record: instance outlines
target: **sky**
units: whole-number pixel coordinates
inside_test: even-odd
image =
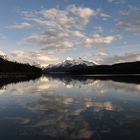
[[[35,65],[46,66],[49,64],[54,64],[59,63],[64,60],[68,58],[80,58],[100,64],[111,64],[120,62],[135,61],[140,60],[140,0],[0,0],[0,55],[6,55],[8,59],[24,63],[37,64]]]

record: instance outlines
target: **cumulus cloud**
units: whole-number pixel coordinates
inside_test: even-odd
[[[30,12],[23,12],[24,16],[24,19],[27,20],[39,28],[43,29],[43,32],[33,34],[25,38],[24,37],[24,42],[32,44],[36,44],[39,46],[41,46],[41,50],[63,50],[61,51],[72,49],[79,47],[91,47],[95,45],[107,44],[111,44],[114,40],[120,39],[115,35],[107,35],[105,36],[101,35],[101,34],[103,30],[98,28],[98,30],[101,30],[97,33],[93,32],[93,36],[89,35],[86,34],[84,30],[90,22],[90,19],[95,17],[97,15],[105,20],[109,18],[111,16],[107,14],[106,14],[100,9],[93,9],[85,7],[78,7],[74,5],[70,5],[64,9],[56,8],[44,9],[40,11]]]
[[[18,60],[20,62],[28,63],[40,66],[43,67],[41,66],[46,66],[51,63],[52,64],[54,64],[58,62],[60,60],[55,56],[50,54],[46,54],[42,52],[36,51],[27,53],[23,51],[19,50],[18,50],[11,52],[11,59],[16,60]]]
[[[0,51],[0,56],[5,56],[6,54],[2,51]]]
[[[85,43],[84,41],[85,45],[85,46],[89,47],[94,45],[95,44],[110,44],[115,40],[117,40],[123,38],[119,35],[117,35],[113,36],[115,35],[103,36],[99,34],[93,34],[91,37],[87,38],[85,38]]]
[[[84,24],[82,25],[86,25],[88,23],[91,16],[95,16],[96,15],[96,11],[92,9],[88,8],[81,7],[77,8],[77,7],[73,5],[68,7],[68,11],[70,11],[71,12],[79,18],[79,22],[82,23]]]
[[[18,50],[11,52],[11,54],[12,56],[17,58],[26,57],[24,52],[19,50]]]
[[[24,42],[32,43],[36,43],[41,46],[43,50],[54,50],[54,49],[58,50],[71,49],[75,47],[79,41],[79,40],[84,38],[85,36],[83,32],[80,30],[83,30],[89,22],[89,21],[92,16],[96,16],[96,12],[94,9],[83,7],[77,7],[74,5],[70,5],[64,9],[52,8],[48,9],[44,9],[40,11],[33,13],[33,12],[28,14],[27,12],[24,12],[24,18],[29,21],[32,22],[38,27],[44,30],[44,32],[40,33],[34,34],[24,39]]]
[[[56,56],[51,54],[40,52],[35,51],[37,52],[32,52],[30,53],[30,57],[34,60],[36,60],[36,63],[39,64],[41,65],[39,66],[46,66],[50,64],[55,64],[59,62],[59,58]]]
[[[92,9],[88,7],[84,7],[80,6],[71,5],[64,8],[52,8],[44,9],[37,11],[23,11],[22,14],[23,22],[19,24],[15,24],[10,26],[7,26],[7,28],[22,29],[29,29],[33,27],[33,29],[35,29],[33,34],[29,34],[29,36],[26,36],[22,41],[33,47],[33,45],[37,45],[39,47],[39,51],[31,52],[26,53],[21,51],[15,51],[11,53],[12,58],[16,58],[22,62],[29,62],[33,63],[35,59],[37,64],[45,65],[49,63],[55,64],[57,60],[58,62],[59,60],[55,55],[56,52],[59,51],[59,53],[63,53],[64,51],[71,50],[75,50],[81,48],[89,48],[100,45],[108,45],[122,38],[120,35],[114,34],[104,34],[103,32],[103,28],[99,26],[99,27],[94,26],[90,29],[92,30],[93,29],[90,34],[87,34],[87,30],[88,26],[91,22],[91,19],[94,18],[98,17],[104,20],[106,20],[111,17],[111,16],[107,14],[100,8],[96,9]],[[51,54],[48,53],[51,52]]]
[[[24,42],[27,42],[33,44],[37,44],[41,46],[42,48],[40,49],[45,50],[59,50],[70,49],[74,47],[74,41],[73,41],[69,38],[72,37],[72,33],[75,37],[77,36],[78,37],[83,35],[78,32],[71,32],[73,33],[67,32],[61,32],[57,31],[53,30],[55,31],[47,31],[43,33],[39,34],[32,35],[24,39]]]
[[[110,44],[114,41],[116,40],[120,40],[122,38],[121,35],[108,35],[104,36],[101,34],[94,33],[90,36],[88,36],[83,33],[79,31],[70,31],[63,33],[65,32],[52,31],[48,31],[40,34],[32,35],[24,39],[24,42],[27,42],[32,44],[34,43],[42,46],[42,50],[65,50],[72,49],[76,47],[92,47],[96,45]]]
[[[96,60],[99,64],[112,64],[116,63],[127,62],[140,61],[140,52],[125,53],[125,54],[118,55],[110,56],[106,53],[102,52],[103,53],[99,53],[97,58],[95,58]]]
[[[23,12],[24,16],[24,20],[25,19],[29,21],[34,21],[37,25],[43,27],[43,25],[46,29],[46,27],[56,29],[60,29],[60,30],[76,28],[77,29],[81,28],[86,25],[88,24],[89,20],[91,17],[96,15],[96,11],[94,9],[83,7],[76,7],[75,5],[71,5],[64,9],[54,8],[46,9],[40,10],[42,11],[30,12]]]
[[[122,16],[120,20],[118,21],[116,25],[118,26],[116,27],[118,27],[125,30],[126,31],[140,32],[140,9],[136,7],[130,6],[126,9],[127,10],[121,11],[121,16]]]
[[[12,25],[7,26],[4,28],[13,29],[28,29],[32,28],[32,25],[30,23],[24,22],[23,23]]]

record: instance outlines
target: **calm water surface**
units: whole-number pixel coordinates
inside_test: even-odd
[[[0,140],[5,140],[14,138],[14,140],[19,139],[48,140],[116,140],[124,139],[131,140],[140,140],[140,84],[135,84],[119,82],[115,82],[111,80],[100,80],[92,78],[78,78],[60,77],[50,77],[44,76],[34,80],[26,81],[17,83],[11,82],[13,81],[8,82],[2,81],[0,85]]]

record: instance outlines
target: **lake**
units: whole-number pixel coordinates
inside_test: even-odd
[[[5,140],[14,138],[14,140],[18,139],[49,140],[126,140],[140,140],[140,82],[137,81],[138,76],[134,78],[131,77],[127,78],[114,78],[108,77],[104,78],[102,77],[82,76],[84,77],[76,76],[73,77],[69,76],[52,76],[48,75],[50,76],[45,76],[33,78],[17,77],[19,78],[1,78],[0,85],[0,139]]]

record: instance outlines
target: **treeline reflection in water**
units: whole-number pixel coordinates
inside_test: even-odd
[[[120,76],[118,77],[88,76],[82,76],[46,75],[48,76],[24,78],[12,79],[11,80],[4,78],[0,83],[0,94],[0,106],[1,104],[0,113],[0,136],[7,138],[14,137],[15,139],[24,138],[35,139],[66,140],[107,140],[111,139],[115,140],[122,139],[134,140],[140,138],[139,129],[140,131],[140,81],[138,76],[134,77],[124,77]]]

